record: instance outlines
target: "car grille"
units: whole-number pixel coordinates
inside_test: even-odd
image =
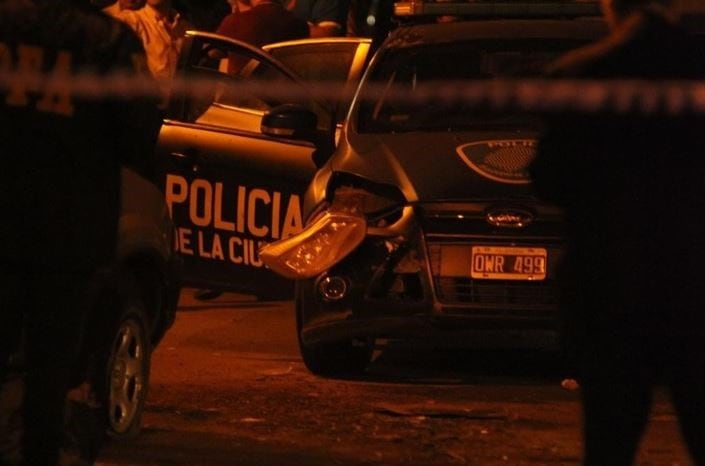
[[[487,224],[483,215],[478,212],[468,215],[449,215],[446,211],[441,215],[425,215],[422,222],[432,281],[436,298],[443,305],[460,306],[472,309],[504,310],[511,311],[551,310],[558,307],[558,292],[556,284],[556,270],[562,254],[559,219],[537,220],[527,229],[497,229]],[[548,251],[547,276],[543,281],[475,279],[470,276],[470,257],[472,245],[540,247]],[[455,263],[448,267],[448,256]]]
[[[556,291],[552,282],[532,283],[522,283],[500,282],[489,284],[468,278],[446,277],[434,276],[434,284],[438,298],[441,302],[451,304],[457,303],[485,305],[491,307],[516,307],[524,309],[533,308],[541,309],[552,308],[557,305]]]

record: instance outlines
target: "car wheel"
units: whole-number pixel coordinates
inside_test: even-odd
[[[133,437],[139,433],[141,416],[146,398],[149,380],[151,351],[151,342],[149,336],[147,316],[143,305],[136,292],[132,291],[118,300],[118,308],[113,323],[108,330],[105,342],[110,346],[104,346],[102,359],[104,363],[95,382],[96,390],[105,408],[106,423],[108,434],[114,437],[125,438]]]
[[[302,338],[302,332],[304,317],[316,303],[310,292],[302,291],[303,286],[297,286],[296,308],[298,342],[302,359],[309,371],[317,375],[357,375],[363,373],[372,358],[373,347],[369,342],[354,340],[347,340],[314,344],[306,344]]]

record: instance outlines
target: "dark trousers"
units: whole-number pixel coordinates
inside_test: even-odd
[[[656,297],[655,288],[643,290],[630,301],[615,293],[600,296],[600,288],[596,287],[589,292],[582,290],[573,296],[582,298],[574,301],[565,314],[568,320],[567,343],[574,345],[571,349],[582,396],[584,439],[584,466],[627,466],[633,463],[648,422],[654,393],[659,386],[668,390],[679,421],[681,432],[695,465],[705,466],[705,306],[700,306],[699,290],[691,290],[690,296],[682,292]]]
[[[692,352],[668,363],[672,366],[665,370],[662,378],[655,379],[650,376],[646,365],[641,366],[643,376],[636,370],[640,363],[637,359],[622,367],[607,360],[602,362],[609,367],[600,372],[594,371],[588,376],[581,378],[581,386],[584,420],[585,466],[632,465],[648,422],[653,394],[656,386],[663,386],[668,389],[679,421],[681,432],[695,465],[705,465],[705,401],[705,365],[701,360],[697,365]]]
[[[66,395],[76,369],[86,316],[86,295],[90,275],[81,273],[46,273],[30,270],[19,270],[3,264],[0,268],[0,375],[4,379],[8,370],[7,365],[8,357],[22,347],[25,394],[22,407],[23,434],[22,439],[22,453],[24,464],[38,466],[57,464],[60,445],[62,441]]]

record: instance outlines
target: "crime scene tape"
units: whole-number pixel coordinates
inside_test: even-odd
[[[571,112],[588,113],[608,112],[618,114],[655,115],[705,114],[705,81],[604,80],[495,79],[491,80],[434,81],[409,89],[368,82],[357,92],[356,99],[369,102],[391,101],[414,105],[434,103],[442,105],[462,105],[466,108],[495,112],[510,111],[536,113]],[[121,74],[106,75],[80,74],[72,76],[0,71],[0,90],[8,96],[14,93],[67,95],[82,99],[129,99],[143,97],[163,98],[162,94],[152,81],[141,76]],[[207,103],[227,91],[228,95],[254,96],[272,106],[278,103],[299,103],[307,101],[336,102],[342,97],[341,84],[314,82],[305,85],[294,81],[281,81],[253,80],[239,81],[219,78],[192,76],[185,79],[177,77],[169,83],[171,97],[199,99]]]

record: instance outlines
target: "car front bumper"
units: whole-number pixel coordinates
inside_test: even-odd
[[[485,341],[483,336],[494,335],[523,348],[525,338],[543,334],[545,341],[554,341],[558,326],[558,299],[555,278],[539,282],[486,281],[457,276],[444,276],[445,271],[428,252],[436,246],[419,235],[421,241],[396,257],[382,241],[369,240],[353,255],[325,274],[314,279],[300,281],[297,285],[297,306],[299,310],[301,337],[305,344],[317,344],[352,339],[372,338],[407,339],[441,336],[471,343]],[[350,286],[344,298],[337,300],[326,299],[320,287],[326,277],[339,277]],[[456,240],[452,245],[457,249],[459,244]]]
[[[558,305],[557,272],[563,253],[560,215],[537,215],[537,220],[524,229],[498,229],[488,224],[485,218],[486,205],[468,204],[447,205],[441,204],[415,206],[413,214],[394,235],[382,235],[369,228],[367,237],[353,253],[320,276],[297,281],[297,305],[300,331],[303,343],[312,345],[351,339],[374,338],[424,338],[436,335],[464,339],[469,343],[482,340],[478,334],[510,335],[509,340],[519,342],[518,335],[543,334],[556,335],[558,326]],[[541,250],[545,261],[544,273],[537,277],[526,275],[514,276],[472,277],[471,269],[476,246],[524,251]]]

